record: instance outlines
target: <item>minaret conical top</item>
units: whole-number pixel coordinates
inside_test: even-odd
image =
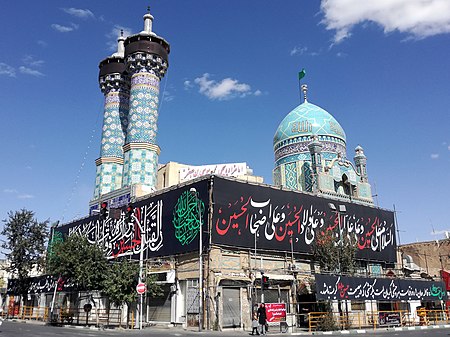
[[[144,18],[144,30],[139,33],[142,35],[154,35],[156,34],[152,32],[152,25],[154,17],[150,14],[150,6],[147,7],[148,13],[145,14],[143,18]]]
[[[125,47],[124,49],[124,44],[125,38],[123,35],[123,29],[121,29],[120,34],[117,41],[118,41],[117,52],[112,55],[114,57],[124,57]]]

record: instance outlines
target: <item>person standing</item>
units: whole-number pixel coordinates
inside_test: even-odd
[[[266,311],[265,304],[261,302],[260,306],[257,311],[258,319],[258,321],[261,326],[261,334],[264,335],[266,334],[267,313]]]
[[[258,330],[259,325],[258,320],[257,313],[254,313],[252,323],[252,331],[251,335],[254,335],[256,332],[256,335],[260,335],[259,331]]]

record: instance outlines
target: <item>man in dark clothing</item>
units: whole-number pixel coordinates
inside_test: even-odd
[[[261,304],[257,311],[258,319],[258,321],[261,326],[261,334],[264,335],[266,334],[267,313],[266,310],[265,305],[266,304],[262,303]]]

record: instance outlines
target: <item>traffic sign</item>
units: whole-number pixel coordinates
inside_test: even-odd
[[[136,285],[136,290],[138,294],[143,294],[145,293],[147,289],[146,284],[141,282],[142,283],[138,283],[137,287]]]

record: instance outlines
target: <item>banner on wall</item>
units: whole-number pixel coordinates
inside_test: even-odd
[[[40,276],[27,278],[25,281],[28,294],[34,294],[54,292],[56,286],[56,291],[70,292],[76,290],[76,286],[71,281],[61,277],[56,277],[49,275],[42,275]],[[8,279],[7,290],[7,294],[21,295],[21,293],[19,284],[17,279]]]
[[[247,174],[247,165],[244,161],[244,163],[235,163],[223,164],[211,165],[193,166],[189,166],[181,168],[179,173],[180,181],[181,182],[197,178],[202,176],[209,175],[218,175],[231,177],[235,177]]]
[[[319,300],[355,300],[406,301],[416,300],[431,301],[438,301],[447,299],[447,294],[444,283],[440,281],[427,281],[403,279],[381,278],[372,278],[352,277],[331,275],[315,274],[316,286],[316,298]]]
[[[265,303],[265,305],[267,316],[267,322],[270,323],[275,323],[283,321],[286,321],[286,304],[284,303]]]
[[[396,262],[396,244],[394,218],[394,213],[387,210],[352,203],[342,202],[293,191],[285,191],[269,186],[254,185],[215,177],[213,190],[214,210],[212,228],[212,242],[219,244],[255,249],[255,243],[257,249],[290,251],[308,254],[312,252],[311,248],[316,239],[317,233],[331,231],[336,238],[342,238],[348,234],[357,238],[357,258],[392,263]],[[330,208],[330,202],[337,210],[345,206],[346,212],[338,213]]]
[[[55,229],[55,237],[65,237],[73,235],[80,235],[86,237],[90,243],[99,245],[104,251],[108,258],[127,257],[138,259],[142,248],[145,258],[178,254],[198,250],[200,224],[206,231],[207,212],[209,205],[209,178],[201,181],[172,190],[137,202],[132,205],[134,209],[131,222],[127,221],[126,208],[123,208],[118,220],[109,216],[105,219],[101,219],[99,214],[64,225]],[[190,189],[195,188],[198,194],[191,194]],[[204,235],[204,243],[209,242]]]

